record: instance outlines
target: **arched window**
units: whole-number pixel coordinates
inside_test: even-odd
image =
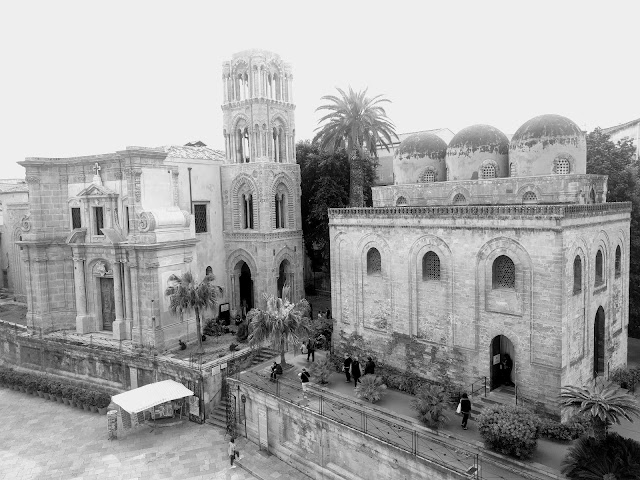
[[[440,280],[440,261],[438,256],[434,251],[429,251],[423,256],[422,263],[422,276],[423,280]]]
[[[568,159],[564,158],[558,158],[556,164],[556,174],[563,175],[569,174],[570,172],[570,163]]]
[[[596,203],[595,189],[591,189],[590,192],[589,196],[590,200],[590,203]]]
[[[242,212],[243,228],[248,229],[254,229],[253,204],[253,198],[252,194],[242,194],[242,202],[243,210]]]
[[[464,195],[460,193],[459,193],[455,195],[453,199],[453,204],[456,205],[465,205],[466,203],[466,199]]]
[[[435,182],[435,175],[434,171],[429,169],[423,172],[420,177],[419,180],[420,183],[430,183]]]
[[[621,275],[621,251],[620,246],[616,246],[615,259],[615,276],[617,277]]]
[[[492,179],[496,177],[496,173],[495,166],[492,164],[487,164],[482,167],[482,178],[485,179]]]
[[[449,168],[450,167],[446,166],[446,180],[449,181],[450,179],[450,173]]]
[[[574,294],[578,293],[582,291],[582,263],[581,258],[579,255],[575,257],[573,267],[573,273],[574,279],[573,292]]]
[[[275,229],[286,228],[286,198],[284,193],[277,193],[275,196]]]
[[[406,206],[409,204],[404,196],[401,196],[397,198],[396,202],[396,206]]]
[[[509,173],[510,177],[514,177],[517,176],[517,168],[515,163],[511,162],[509,166]]]
[[[601,250],[598,250],[596,255],[595,270],[595,285],[598,286],[604,283],[603,270],[603,255]]]
[[[531,191],[527,191],[523,196],[523,203],[528,204],[536,204],[537,202],[537,197],[535,193]]]
[[[515,289],[515,265],[509,256],[501,255],[494,260],[492,268],[492,284],[494,289],[499,289],[504,288]]]
[[[212,273],[212,267],[210,266],[208,266],[206,267],[205,276],[211,275]]]
[[[371,248],[367,253],[367,275],[377,275],[381,274],[381,256],[379,251],[375,248]]]

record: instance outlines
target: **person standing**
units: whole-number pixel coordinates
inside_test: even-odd
[[[271,368],[271,372],[270,377],[271,381],[276,381],[277,377],[277,375],[281,375],[283,371],[281,365],[274,361],[272,366]]]
[[[358,357],[354,355],[353,360],[351,366],[351,374],[354,380],[354,388],[356,388],[358,383],[361,376],[360,363],[359,365]]]
[[[374,376],[375,364],[372,359],[373,358],[369,356],[368,358],[367,356],[367,362],[365,365],[364,375],[370,374]]]
[[[351,370],[352,359],[348,352],[344,354],[343,371],[345,372],[346,378],[346,383],[350,383],[351,379],[351,375],[350,368]]]
[[[307,344],[307,361],[308,363],[310,356],[313,363],[315,360],[315,353],[314,355],[315,349],[315,343],[313,339],[309,337]]]
[[[234,438],[231,438],[229,442],[228,449],[228,454],[230,459],[231,467],[232,468],[236,468],[236,465],[234,465],[234,461],[236,457],[236,454],[239,458],[239,453],[235,448]]]
[[[467,428],[467,423],[470,416],[471,410],[471,403],[466,393],[463,393],[460,402],[460,409],[463,416],[461,425],[465,431]]]
[[[302,372],[297,375],[300,377],[303,394],[303,398],[305,399],[309,398],[307,396],[308,386],[310,375],[305,368],[302,368]]]

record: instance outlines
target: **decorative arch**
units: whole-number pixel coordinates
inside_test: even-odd
[[[529,202],[525,201],[525,196],[529,193],[533,193],[536,199],[535,204],[541,201],[544,195],[544,193],[539,186],[532,183],[527,183],[518,189],[516,193],[516,198],[521,200],[522,204],[529,203],[535,203],[530,200]]]
[[[289,125],[287,121],[284,116],[280,113],[275,113],[272,117],[270,122],[272,126],[281,126],[287,135],[289,132]]]
[[[464,198],[467,205],[471,198],[471,194],[468,189],[462,186],[458,185],[453,188],[449,193],[447,203],[451,205],[456,205],[454,201],[457,195],[462,195]]]
[[[244,228],[243,221],[248,212],[253,214],[253,229],[259,229],[259,191],[255,181],[249,174],[243,173],[234,178],[231,186],[232,210],[232,221],[234,230],[240,230]],[[251,199],[250,212],[246,209],[245,201],[250,194]],[[244,194],[245,199],[241,198]]]
[[[348,236],[343,232],[338,232],[330,241],[332,264],[336,267],[331,269],[332,300],[335,297],[335,304],[332,309],[333,315],[337,322],[345,324],[355,323],[356,328],[358,324],[355,313],[355,297],[352,293],[358,290],[353,283],[353,276],[345,273],[350,271],[353,259],[351,245]],[[346,296],[343,292],[347,292]]]
[[[243,113],[238,113],[233,117],[232,124],[232,131],[236,131],[239,129],[244,128],[250,125],[251,125],[251,123],[248,117]]]
[[[363,236],[356,246],[356,266],[357,316],[358,322],[367,328],[386,331],[392,324],[392,318],[387,319],[387,327],[382,329],[376,321],[376,315],[383,308],[388,307],[390,312],[394,312],[394,302],[393,287],[390,277],[391,250],[386,240],[376,233],[370,233]],[[376,248],[381,255],[381,270],[380,275],[367,275],[367,254],[371,248]]]
[[[592,257],[592,265],[589,284],[593,288],[603,288],[609,285],[611,277],[613,279],[613,273],[611,258],[611,242],[606,231],[600,230],[592,242],[592,247],[589,255]],[[598,251],[601,251],[602,255],[602,283],[596,283],[596,270],[598,267],[596,264]]]
[[[418,178],[418,183],[430,183],[439,181],[438,177],[438,173],[436,169],[432,166],[428,166],[423,169]]]
[[[575,159],[570,154],[566,153],[559,153],[554,159],[552,163],[552,174],[561,175],[572,174],[576,172]]]
[[[255,259],[247,250],[240,248],[230,253],[227,258],[226,265],[226,271],[229,272],[230,298],[230,302],[233,308],[237,311],[241,311],[240,284],[240,278],[241,272],[240,268],[243,262],[247,265],[251,273],[251,278],[255,286],[259,277],[259,273]],[[252,287],[253,293],[252,303],[255,307],[258,296],[256,289]]]
[[[272,265],[272,272],[275,280],[276,288],[276,293],[279,293],[286,282],[291,286],[291,302],[295,303],[297,300],[298,285],[296,284],[302,279],[297,279],[295,276],[296,267],[297,265],[295,252],[289,246],[284,246],[277,252]],[[280,272],[280,267],[283,262],[288,262],[288,271],[286,271],[286,277],[285,282],[281,285]]]
[[[407,206],[409,205],[407,200],[406,197],[405,197],[401,195],[396,199],[395,204],[397,206]]]
[[[501,177],[502,175],[501,169],[495,160],[491,159],[485,159],[481,164],[478,170],[481,179],[492,179]],[[491,176],[488,172],[492,172]]]
[[[564,267],[564,275],[567,280],[564,284],[565,288],[564,295],[566,296],[569,306],[569,310],[575,312],[573,316],[568,318],[566,324],[569,354],[569,358],[571,362],[581,361],[587,349],[586,340],[588,337],[586,316],[585,315],[585,307],[590,290],[589,273],[593,261],[590,257],[587,244],[583,238],[577,238],[569,247],[565,256]],[[581,270],[581,291],[576,292],[574,288],[574,269],[576,258],[580,258]]]
[[[280,172],[274,179],[271,185],[270,205],[271,217],[271,224],[276,228],[284,228],[295,229],[295,218],[296,191],[293,179],[285,172]],[[278,227],[279,223],[283,227]]]

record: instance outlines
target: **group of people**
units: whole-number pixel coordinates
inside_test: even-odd
[[[343,367],[343,371],[345,374],[347,383],[351,382],[352,376],[354,380],[354,389],[360,381],[362,374],[359,361],[357,356],[351,357],[349,353],[345,353],[344,356]],[[375,364],[370,356],[368,356],[364,369],[364,375],[373,374],[375,373]]]

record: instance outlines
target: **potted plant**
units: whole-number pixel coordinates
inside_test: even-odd
[[[39,390],[42,394],[41,396],[49,401],[50,397],[50,383],[48,377],[44,376],[40,376],[38,380],[38,386]]]
[[[54,401],[61,401],[61,386],[59,382],[53,381],[49,384],[49,391],[50,399]]]
[[[72,406],[79,408],[82,408],[82,404],[84,395],[83,390],[81,387],[73,387],[71,402]]]
[[[69,385],[65,384],[61,386],[61,394],[63,402],[66,405],[70,405],[71,403],[73,393],[73,389],[74,388]]]
[[[91,412],[96,413],[97,413],[97,399],[100,394],[100,392],[93,390],[92,391],[88,391],[87,398],[88,405]]]
[[[101,415],[105,415],[107,413],[107,409],[109,405],[111,402],[111,397],[110,395],[106,393],[100,392],[96,400],[96,404],[98,411]]]
[[[27,373],[24,383],[25,388],[26,392],[35,395],[37,395],[38,382],[35,376]]]

